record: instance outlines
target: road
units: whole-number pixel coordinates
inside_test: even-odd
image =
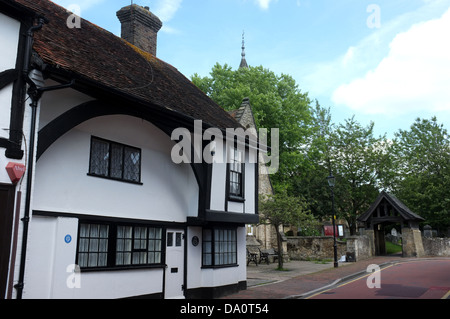
[[[338,286],[320,292],[308,297],[308,299],[450,299],[450,260],[431,260],[424,260],[401,262],[385,267],[378,272],[368,273],[350,281],[343,283]],[[378,287],[368,288],[368,282],[370,286],[374,286],[379,283]]]

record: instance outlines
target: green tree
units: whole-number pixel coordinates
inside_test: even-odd
[[[310,100],[307,93],[302,93],[295,81],[290,75],[277,75],[273,72],[260,66],[247,69],[232,70],[230,66],[226,65],[222,66],[217,63],[207,77],[200,77],[197,73],[192,76],[192,82],[203,91],[218,104],[228,111],[238,109],[242,102],[243,98],[248,97],[252,106],[256,124],[258,128],[266,128],[270,138],[270,129],[275,128],[279,129],[280,143],[280,167],[278,173],[270,177],[276,188],[290,183],[290,179],[298,170],[303,168],[306,162],[301,151],[301,146],[306,144],[311,125],[311,113]]]
[[[386,152],[387,141],[385,136],[375,137],[373,132],[374,124],[372,121],[367,127],[363,127],[353,117],[338,126],[331,136],[330,165],[330,170],[336,177],[336,204],[340,217],[345,218],[349,224],[351,235],[356,234],[357,217],[368,209],[379,193],[380,187],[380,172],[384,170],[386,163],[383,159]]]
[[[331,116],[330,109],[322,108],[317,101],[315,107],[312,111],[312,117],[310,134],[306,143],[302,149],[304,158],[306,163],[301,170],[297,170],[291,180],[289,193],[295,196],[303,196],[308,204],[308,208],[315,217],[322,219],[327,219],[331,217],[331,211],[330,190],[327,183],[326,178],[329,174],[329,167],[331,143],[331,135],[334,129],[334,126],[331,120]]]
[[[396,134],[390,149],[391,153],[391,160],[394,164],[390,176],[390,180],[386,182],[395,194],[401,200],[413,211],[426,219],[426,222],[443,233],[450,225],[450,139],[447,131],[434,116],[431,120],[418,118],[409,130],[399,130]]]
[[[281,190],[274,195],[266,196],[261,196],[259,206],[262,222],[270,224],[274,226],[277,235],[278,255],[278,269],[283,270],[283,259],[282,236],[280,229],[283,225],[297,224],[303,228],[313,228],[317,226],[317,222],[307,209],[307,204],[302,198],[289,196],[286,190]]]
[[[378,194],[381,187],[380,178],[384,173],[389,162],[386,158],[388,144],[385,136],[375,137],[373,131],[374,123],[364,127],[353,117],[338,125],[333,124],[329,109],[324,109],[316,101],[316,106],[313,111],[312,128],[307,147],[304,148],[305,156],[310,164],[302,171],[297,172],[292,183],[292,194],[299,196],[304,196],[308,203],[308,207],[316,217],[328,220],[332,217],[331,206],[331,192],[326,179],[331,173],[336,177],[335,196],[336,212],[339,217],[346,219],[350,227],[351,234],[356,234],[357,217],[368,209]]]

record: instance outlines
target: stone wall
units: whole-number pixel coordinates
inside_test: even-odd
[[[333,237],[292,237],[287,237],[287,247],[289,258],[293,260],[313,260],[334,259]],[[345,255],[350,254],[354,259],[356,261],[367,259],[372,257],[374,248],[373,245],[373,239],[371,240],[370,236],[353,236],[346,238],[346,241],[337,241],[338,259]]]
[[[289,258],[292,260],[315,260],[332,259],[334,258],[333,237],[303,237],[291,236],[287,238],[287,247]],[[346,255],[347,248],[347,244],[345,242],[337,241],[338,260],[344,255]]]
[[[425,255],[429,256],[450,257],[450,238],[429,238],[423,237],[422,239]]]
[[[315,260],[334,259],[333,242],[333,237],[301,237],[289,236],[287,239],[287,252],[291,260]],[[403,250],[403,257],[422,257],[427,256],[450,257],[450,238],[424,238],[417,239],[422,236],[419,230],[403,229],[404,234],[408,238],[404,241]],[[338,251],[338,259],[345,255],[350,254],[358,261],[373,257],[375,254],[373,231],[367,231],[366,235],[362,236],[353,236],[346,238],[346,242],[341,241],[337,241]]]
[[[422,239],[421,232],[419,229],[406,228],[402,228],[402,245],[403,257],[424,257],[425,255]]]
[[[369,236],[353,236],[348,238],[347,239],[347,252],[354,254],[355,261],[358,261],[370,258],[373,256],[373,250],[374,252],[373,243]]]

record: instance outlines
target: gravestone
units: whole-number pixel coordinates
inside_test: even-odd
[[[424,237],[428,238],[432,238],[433,237],[432,232],[432,227],[430,225],[426,225],[425,227],[424,225],[424,231],[423,233]]]

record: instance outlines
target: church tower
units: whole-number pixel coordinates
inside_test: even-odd
[[[248,69],[249,67],[246,60],[245,47],[245,34],[243,31],[242,38],[242,52],[241,57],[242,55],[241,62],[239,68],[240,69],[245,68],[243,69]]]

